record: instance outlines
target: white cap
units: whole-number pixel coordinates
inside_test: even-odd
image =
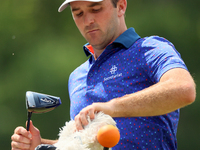
[[[96,2],[100,2],[104,0],[65,0],[65,2],[59,7],[58,12],[62,12],[69,4],[70,2],[77,1],[83,1]]]

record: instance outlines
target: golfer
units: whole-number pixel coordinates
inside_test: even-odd
[[[125,21],[125,14],[127,6],[127,0],[66,0],[59,9],[60,12],[70,5],[72,15],[75,23],[83,37],[89,42],[84,45],[85,54],[89,57],[87,61],[74,70],[69,77],[69,92],[71,104],[70,107],[70,118],[74,119],[77,131],[83,130],[83,126],[88,124],[86,117],[94,118],[94,113],[101,111],[109,115],[114,118],[120,131],[121,137],[119,143],[112,150],[121,150],[125,149],[129,150],[150,150],[154,149],[161,150],[177,150],[177,141],[176,137],[179,118],[179,109],[188,105],[194,102],[196,95],[195,84],[186,66],[179,53],[171,42],[159,36],[141,37],[137,34],[134,28],[127,28]],[[56,140],[41,139],[39,130],[30,123],[30,132],[27,132],[25,128],[21,127],[16,128],[12,137],[12,150],[34,150],[35,147],[41,144],[54,144]]]

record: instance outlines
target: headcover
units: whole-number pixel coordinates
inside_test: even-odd
[[[59,7],[58,12],[62,12],[69,4],[70,2],[77,1],[83,1],[96,2],[100,2],[104,0],[65,0],[63,4]]]

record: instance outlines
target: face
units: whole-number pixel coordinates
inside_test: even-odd
[[[74,20],[79,30],[85,39],[92,45],[94,49],[98,49],[100,50],[105,48],[105,47],[119,36],[117,30],[118,32],[119,23],[117,11],[117,8],[114,8],[113,4],[112,4],[111,0],[105,0],[101,2],[95,2],[79,1],[71,2],[70,4],[73,17]]]

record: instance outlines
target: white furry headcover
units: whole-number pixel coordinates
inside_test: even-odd
[[[75,120],[72,120],[68,122],[66,122],[64,127],[60,130],[58,142],[53,146],[56,146],[58,148],[55,150],[103,150],[103,146],[100,145],[96,138],[98,130],[103,126],[106,125],[112,125],[116,126],[116,122],[114,121],[112,117],[101,112],[95,114],[95,118],[92,120],[89,119],[89,116],[88,118],[89,124],[83,128],[85,129],[78,132],[72,132],[75,130],[74,121]]]

